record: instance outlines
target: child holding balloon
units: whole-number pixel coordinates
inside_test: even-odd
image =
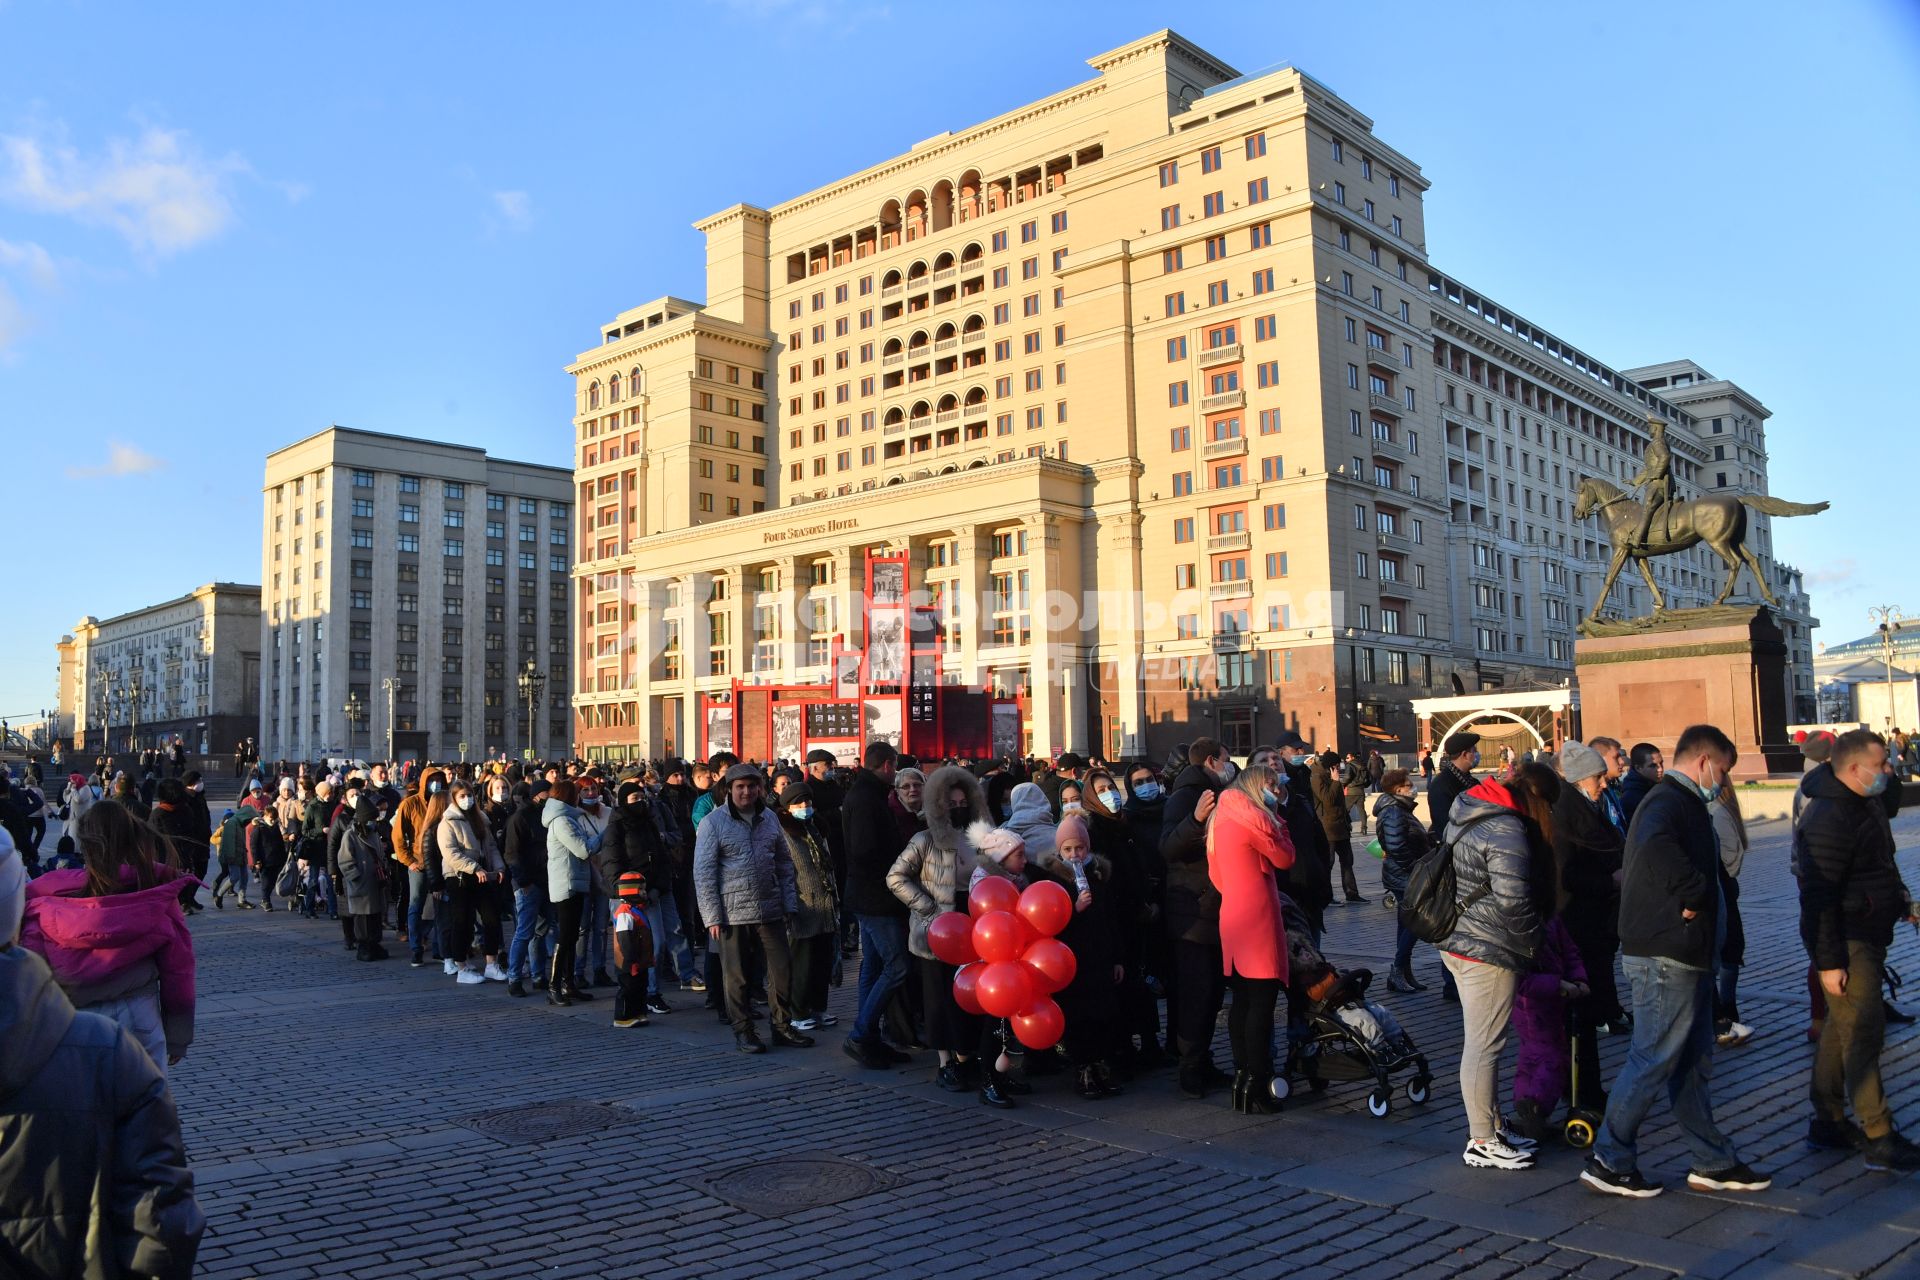
[[[1066,1018],[1063,1045],[1076,1070],[1076,1093],[1090,1100],[1112,1096],[1124,1091],[1113,1081],[1110,1057],[1119,1020],[1118,988],[1124,976],[1118,907],[1111,861],[1093,852],[1088,827],[1083,818],[1069,813],[1055,828],[1053,848],[1029,862],[1031,872],[1060,884],[1073,900],[1073,915],[1057,936],[1074,954],[1077,966],[1072,981],[1055,997]]]

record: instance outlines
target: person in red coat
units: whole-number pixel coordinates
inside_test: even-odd
[[[1224,972],[1233,994],[1228,1030],[1235,1067],[1234,1109],[1249,1114],[1273,1113],[1280,1108],[1270,1089],[1273,1076],[1272,1043],[1276,1003],[1288,978],[1287,943],[1275,873],[1291,867],[1295,856],[1288,828],[1279,816],[1286,780],[1263,766],[1249,766],[1222,792],[1207,833],[1208,876],[1219,899],[1219,927]]]

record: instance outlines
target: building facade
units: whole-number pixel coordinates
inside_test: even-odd
[[[1411,699],[1433,691],[1538,687],[1571,679],[1573,633],[1605,562],[1604,529],[1572,518],[1582,471],[1629,480],[1657,415],[1671,421],[1681,495],[1700,493],[1710,453],[1691,411],[1466,289],[1429,263],[1423,213],[1427,179],[1353,107],[1295,68],[1249,77],[1165,30],[1090,60],[1095,78],[767,209],[739,204],[706,220],[708,301],[665,298],[618,315],[574,362],[579,633],[573,697],[581,746],[605,754],[696,752],[700,702],[746,684],[818,684],[836,652],[868,646],[858,587],[869,560],[906,554],[910,589],[938,618],[940,683],[989,689],[1020,702],[1025,749],[1153,756],[1204,732],[1242,752],[1286,727],[1317,743],[1417,745]],[[1670,606],[1705,603],[1723,570],[1698,548],[1660,566]],[[1621,583],[1617,607],[1644,605],[1644,584]]]
[[[566,469],[501,460],[475,448],[334,426],[267,456],[263,496],[263,584],[255,621],[259,647],[260,750],[266,758],[385,755],[388,750],[442,760],[500,752],[565,750],[568,743],[569,583],[572,480]],[[542,686],[531,718],[521,678],[530,663]]]
[[[129,752],[170,743],[177,735],[192,754],[229,754],[236,742],[258,733],[260,648],[257,628],[262,589],[252,585],[209,583],[183,596],[106,619],[85,617],[57,645],[60,662],[58,721],[62,737],[81,753]]]

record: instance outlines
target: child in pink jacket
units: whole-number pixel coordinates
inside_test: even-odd
[[[180,889],[193,878],[165,863],[160,838],[116,803],[104,800],[92,806],[75,831],[85,868],[48,872],[28,883],[20,944],[42,956],[74,1007],[106,1015],[121,1025],[145,1048],[162,1074],[185,1055],[194,1033],[195,958],[180,899]]]

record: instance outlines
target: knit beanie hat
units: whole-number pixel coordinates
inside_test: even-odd
[[[1055,848],[1058,849],[1071,836],[1090,849],[1091,844],[1089,831],[1085,820],[1078,816],[1070,814],[1062,818],[1056,827],[1055,836]]]
[[[0,830],[0,948],[9,947],[17,942],[24,914],[24,897],[28,879],[26,869],[11,838],[4,830]]]
[[[1002,864],[1015,852],[1024,852],[1024,841],[1019,834],[1007,828],[994,826],[985,819],[978,819],[967,828],[967,837],[977,851],[996,864]]]
[[[1568,782],[1576,782],[1587,778],[1604,775],[1606,768],[1606,762],[1599,752],[1577,740],[1570,740],[1564,744],[1559,756],[1559,764],[1562,775]]]

